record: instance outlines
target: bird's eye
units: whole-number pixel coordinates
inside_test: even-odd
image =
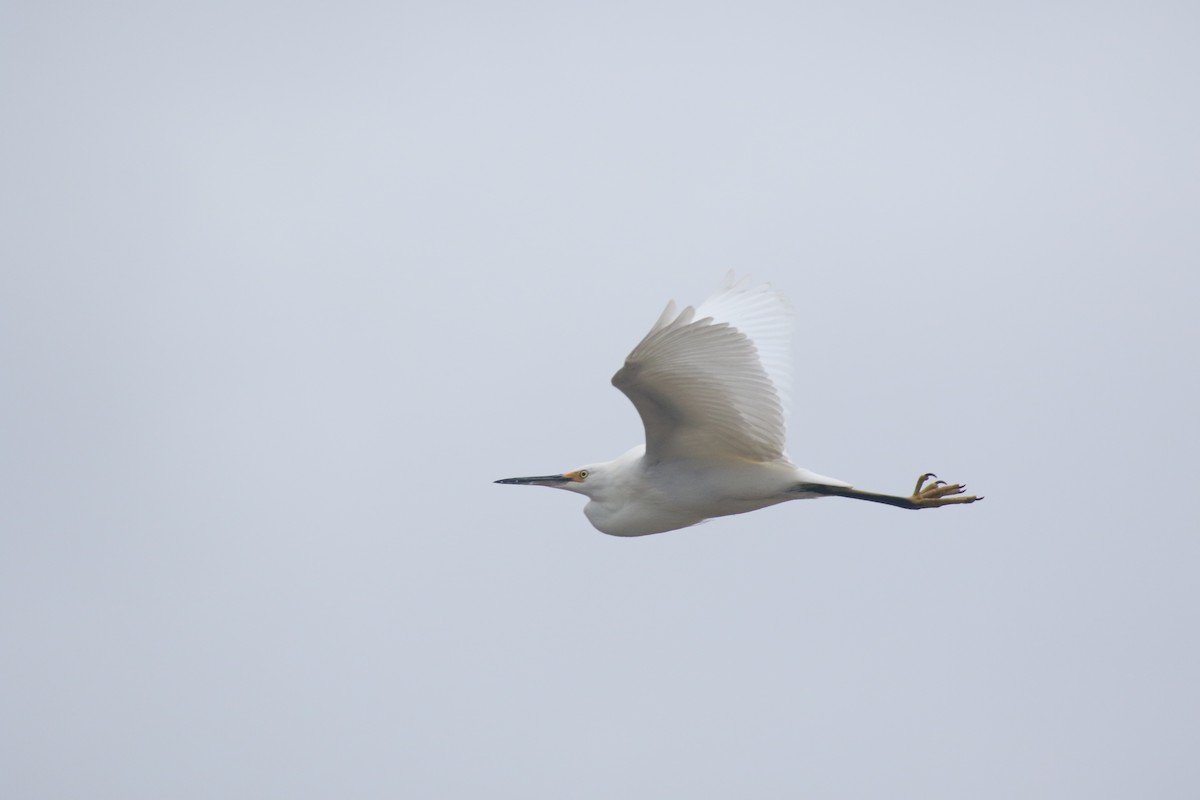
[[[581,480],[587,478],[589,474],[587,469],[578,471],[578,475]]]

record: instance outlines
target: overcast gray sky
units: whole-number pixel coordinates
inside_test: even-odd
[[[0,795],[9,798],[318,798],[339,797],[664,798],[1195,798],[1200,792],[1200,522],[1197,511],[1200,147],[1194,3],[352,3],[10,3],[0,24],[0,436]],[[591,529],[578,496],[490,483],[611,458],[642,439],[637,414],[608,380],[669,299],[701,301],[731,267],[775,284],[795,306],[797,375],[790,452],[799,465],[878,491],[904,492],[924,469],[970,484],[987,502],[920,514],[836,499],[792,503],[659,536],[622,541]]]

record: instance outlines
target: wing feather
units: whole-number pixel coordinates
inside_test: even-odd
[[[731,272],[720,289],[697,308],[687,307],[677,315],[672,301],[646,337],[633,349],[612,383],[630,398],[642,418],[646,433],[646,455],[653,462],[677,459],[711,459],[732,457],[763,461],[785,459],[786,420],[785,410],[790,374],[790,314],[778,293],[766,285],[750,286],[748,280],[737,281]]]

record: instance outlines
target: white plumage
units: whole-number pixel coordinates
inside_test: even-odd
[[[635,536],[677,529],[714,517],[747,512],[793,499],[835,495],[912,508],[925,508],[980,499],[962,495],[963,487],[938,481],[925,485],[932,473],[921,476],[913,495],[904,497],[859,491],[841,481],[795,467],[786,456],[787,411],[791,390],[791,314],[781,295],[768,285],[755,285],[730,273],[717,291],[696,308],[690,306],[677,313],[673,300],[613,378],[612,383],[629,397],[644,422],[646,443],[611,461],[594,464],[560,475],[504,479],[496,483],[544,485],[580,492],[590,498],[584,512],[596,528],[612,535]]]

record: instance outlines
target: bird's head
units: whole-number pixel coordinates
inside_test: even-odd
[[[532,485],[563,489],[580,493],[590,497],[602,486],[604,479],[604,469],[599,466],[587,466],[562,474],[541,476],[509,478],[494,481],[499,484]]]

